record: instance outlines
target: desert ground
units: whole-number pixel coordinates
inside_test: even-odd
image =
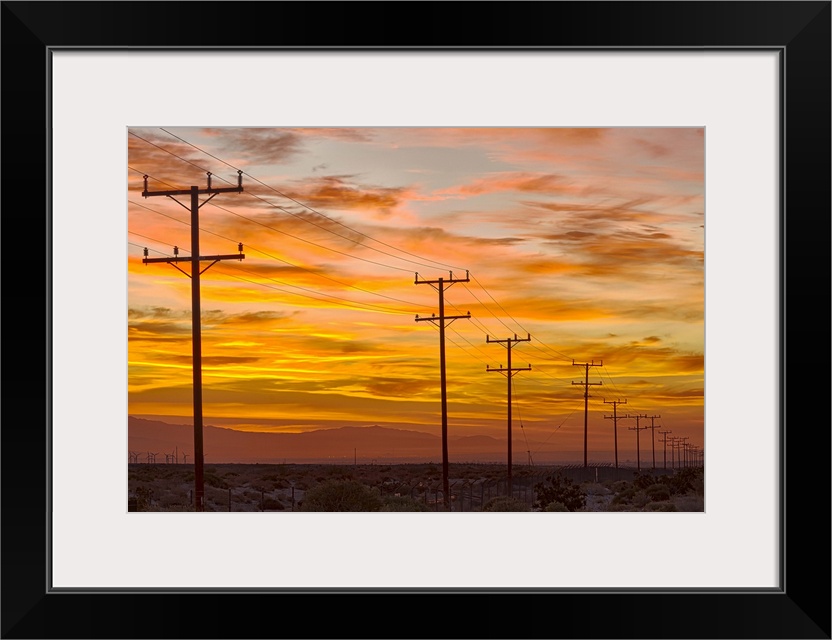
[[[205,511],[272,512],[317,511],[444,511],[442,464],[212,464],[204,466]],[[704,512],[704,476],[702,467],[672,469],[617,469],[611,466],[568,467],[514,466],[509,496],[506,465],[468,463],[449,465],[450,510],[456,512],[489,511],[648,511]],[[128,465],[128,511],[193,511],[194,469],[192,464],[133,464]]]

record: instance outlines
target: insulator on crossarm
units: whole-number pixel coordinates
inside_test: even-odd
[[[173,251],[175,257],[179,255],[179,250],[178,246],[174,246]]]
[[[147,247],[146,246],[143,250],[144,259],[145,257],[146,259],[149,255],[149,252]]]

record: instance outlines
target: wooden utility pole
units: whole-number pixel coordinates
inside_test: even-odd
[[[213,188],[211,184],[211,173],[207,172],[207,188],[201,189],[196,186],[181,190],[149,191],[147,183],[148,175],[144,176],[143,198],[161,196],[170,198],[191,212],[191,257],[178,257],[178,248],[175,249],[173,258],[148,258],[148,249],[144,250],[144,264],[157,263],[168,263],[191,278],[192,318],[192,350],[194,437],[194,501],[195,511],[204,511],[204,464],[203,441],[202,385],[201,322],[200,275],[220,260],[244,260],[242,243],[238,245],[239,254],[201,256],[199,245],[199,208],[220,193],[239,193],[243,191],[242,182],[242,171],[238,170],[238,183],[236,187]],[[175,196],[190,196],[190,207],[186,206],[177,200]],[[176,265],[181,262],[191,262],[190,274]],[[203,203],[199,202],[199,195],[210,195]],[[210,261],[209,265],[201,270],[201,262]]]
[[[507,436],[508,440],[507,479],[507,487],[508,495],[512,497],[512,377],[518,372],[531,370],[531,365],[524,367],[512,367],[511,356],[511,350],[515,343],[520,342],[526,342],[530,341],[530,334],[527,334],[527,338],[518,338],[516,333],[513,338],[501,339],[503,340],[492,339],[487,335],[486,342],[503,344],[507,351],[507,367],[503,368],[501,364],[499,368],[487,367],[486,371],[490,372],[495,371],[504,374],[507,380]]]
[[[656,468],[655,455],[655,431],[656,427],[661,428],[661,425],[655,425],[654,420],[661,417],[659,414],[654,416],[644,416],[651,420],[651,424],[649,428],[651,429],[652,441],[652,468],[655,469]]]
[[[603,361],[597,364],[593,361],[589,363],[576,363],[573,359],[573,366],[581,366],[586,368],[585,380],[581,382],[572,382],[573,385],[581,385],[585,387],[584,397],[585,401],[584,437],[584,467],[588,467],[587,460],[588,430],[588,401],[589,395],[588,390],[589,386],[597,385],[601,385],[603,382],[590,383],[588,377],[588,372],[590,367],[603,366]]]
[[[667,434],[673,433],[670,430],[666,431],[660,431],[658,432],[665,437],[659,441],[664,443],[664,469],[668,468],[667,467],[666,462],[666,457],[667,443],[668,441]]]
[[[618,455],[617,432],[617,421],[619,418],[616,411],[617,405],[622,404],[627,404],[627,400],[623,400],[606,401],[604,398],[603,402],[606,404],[612,404],[614,411],[613,416],[604,416],[605,419],[612,419],[614,423],[614,433],[615,455],[615,468],[617,469],[619,465],[618,462]]]
[[[626,418],[634,418],[636,421],[636,427],[629,427],[628,430],[635,430],[637,435],[637,470],[640,471],[640,431],[650,427],[640,427],[639,424],[641,418],[647,418],[647,416],[638,414],[634,415],[627,414]]]
[[[448,482],[449,470],[447,432],[447,401],[445,347],[445,328],[458,319],[471,319],[470,311],[465,315],[445,316],[444,291],[455,283],[470,281],[467,270],[465,279],[454,278],[453,272],[449,272],[449,279],[439,278],[435,280],[419,280],[419,273],[415,273],[415,284],[427,284],[436,289],[439,295],[439,316],[433,314],[429,317],[416,316],[416,322],[429,321],[439,328],[440,338],[440,368],[442,443],[443,477],[443,500],[446,511],[450,509],[449,488]]]

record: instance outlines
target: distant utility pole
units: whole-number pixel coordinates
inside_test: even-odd
[[[585,397],[585,409],[584,432],[584,468],[588,466],[587,462],[588,428],[588,401],[589,395],[588,390],[589,386],[597,385],[601,385],[603,382],[590,383],[588,377],[589,368],[592,367],[603,366],[603,360],[598,364],[594,364],[594,360],[590,363],[576,363],[573,358],[573,366],[581,366],[586,368],[585,379],[583,382],[572,382],[573,385],[583,385],[585,388],[584,399]]]
[[[449,279],[439,278],[435,280],[419,280],[419,273],[415,274],[414,284],[428,284],[438,291],[439,297],[439,317],[434,314],[429,317],[416,316],[416,322],[429,321],[439,328],[440,338],[440,376],[441,398],[442,446],[443,470],[443,500],[445,509],[450,510],[449,489],[449,475],[447,429],[447,401],[445,347],[445,328],[458,319],[471,319],[470,311],[465,315],[445,316],[444,291],[455,283],[470,281],[467,270],[465,279],[454,278],[453,272],[449,272]]]
[[[191,278],[192,318],[192,347],[194,438],[194,498],[196,511],[204,511],[204,464],[203,441],[202,387],[200,275],[220,260],[241,260],[245,258],[242,252],[242,244],[238,245],[239,254],[201,256],[199,245],[199,208],[220,193],[239,193],[243,191],[242,182],[242,171],[238,169],[238,183],[236,187],[214,188],[211,184],[211,173],[207,172],[207,188],[201,189],[196,186],[181,190],[148,191],[148,175],[144,176],[143,198],[161,196],[170,198],[191,212],[191,258],[179,258],[177,248],[173,258],[148,258],[148,249],[144,250],[144,264],[157,263],[168,263]],[[176,265],[181,262],[191,262],[190,274]],[[175,196],[190,196],[190,207],[181,203]],[[200,204],[198,196],[208,194],[208,198]],[[210,261],[209,265],[202,270],[199,265],[204,261]]]
[[[655,455],[655,430],[657,427],[661,429],[661,425],[655,425],[654,420],[661,417],[659,414],[654,416],[644,416],[651,420],[651,424],[649,428],[651,429],[652,443],[652,468],[655,469],[656,468]]]
[[[640,431],[650,427],[640,427],[639,424],[641,418],[647,418],[647,416],[638,414],[634,415],[627,414],[626,418],[634,418],[636,421],[636,427],[629,427],[628,430],[635,430],[637,435],[637,470],[640,471]]]
[[[494,368],[487,366],[486,372],[496,371],[505,375],[507,382],[507,430],[508,436],[507,485],[508,495],[512,497],[512,377],[518,372],[531,370],[531,365],[524,367],[518,367],[512,368],[511,357],[511,350],[515,343],[520,342],[526,342],[530,341],[530,334],[527,334],[527,339],[519,338],[514,333],[514,337],[500,340],[492,339],[487,335],[486,342],[503,344],[507,351],[507,367]]]
[[[687,436],[678,438],[680,445],[680,452],[679,456],[680,467],[684,466],[685,468],[687,465],[687,450],[688,444],[686,441],[690,438]],[[684,459],[684,464],[682,463]]]
[[[618,418],[616,410],[618,404],[627,404],[627,400],[623,400],[606,401],[604,398],[603,402],[606,404],[612,404],[614,411],[613,416],[604,416],[605,419],[613,419],[614,423],[614,432],[615,454],[615,468],[617,469],[619,465],[618,462],[617,429],[617,422]]]
[[[670,444],[671,450],[671,463],[672,469],[676,469],[676,458],[675,451],[677,447],[677,436],[667,437],[666,438]]]
[[[659,441],[664,443],[664,469],[668,468],[667,467],[666,462],[666,456],[667,444],[668,440],[667,435],[673,432],[671,430],[665,431],[660,430],[659,433],[665,437]]]

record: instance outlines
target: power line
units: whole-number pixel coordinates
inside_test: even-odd
[[[339,225],[352,232],[360,235],[401,253],[434,263],[436,265],[452,269],[464,270],[461,267],[450,265],[417,255],[384,242],[357,230],[339,221],[324,214],[310,206],[297,200],[273,187],[261,181],[255,177],[243,171],[246,176],[282,197],[287,199],[332,222]],[[238,170],[238,168],[194,144],[161,127],[158,127],[164,132],[233,169]]]
[[[413,306],[415,308],[420,307],[415,303],[365,289],[336,279],[319,272],[291,262],[282,258],[272,255],[267,252],[247,244],[247,249],[261,254],[267,257],[304,271],[316,276],[365,293],[381,297]],[[129,200],[130,203],[171,219],[189,227],[189,223],[164,213],[138,203]],[[222,235],[201,227],[200,230],[216,237],[227,240],[236,241]]]
[[[478,281],[476,277],[472,275],[471,278],[491,299],[510,319],[516,323],[521,330],[529,334],[530,332],[508,313],[483,285]],[[572,360],[572,358],[558,351],[557,351],[541,342],[545,346],[553,352],[567,360]]]

